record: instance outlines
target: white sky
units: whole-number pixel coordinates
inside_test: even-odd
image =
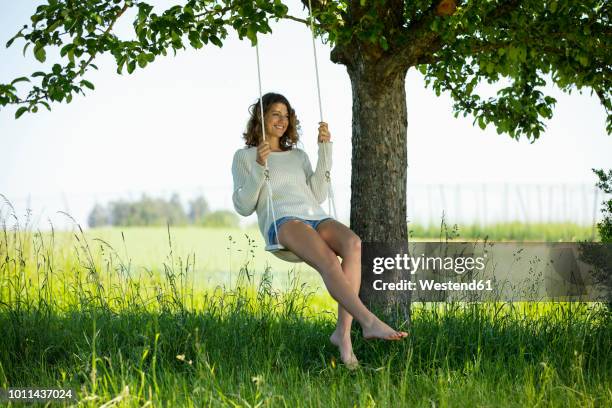
[[[46,218],[58,210],[70,210],[81,223],[95,200],[104,202],[115,197],[140,196],[141,191],[157,194],[181,193],[184,202],[191,195],[203,192],[214,208],[231,208],[231,162],[234,151],[242,145],[241,137],[247,118],[247,107],[257,99],[257,78],[255,52],[248,41],[240,41],[232,34],[222,49],[212,46],[160,58],[143,70],[138,68],[132,75],[117,75],[113,58],[106,56],[95,61],[100,69],[88,75],[97,88],[85,97],[78,97],[70,104],[52,104],[52,109],[14,119],[15,106],[0,110],[0,191],[22,212],[27,203]],[[549,86],[543,92],[558,99],[553,119],[547,123],[547,130],[535,144],[500,135],[490,126],[484,131],[472,124],[472,118],[453,118],[451,100],[446,94],[436,98],[434,91],[425,88],[422,75],[413,69],[407,75],[409,187],[424,184],[524,183],[528,184],[595,183],[591,168],[609,168],[612,162],[612,138],[605,133],[605,111],[595,96],[574,92],[569,96]],[[284,93],[292,103],[302,124],[304,146],[314,163],[318,113],[310,34],[307,27],[291,20],[272,25],[273,34],[261,39],[263,90]],[[324,114],[335,142],[333,175],[341,216],[348,217],[351,156],[351,87],[345,67],[329,62],[329,47],[317,42]],[[39,1],[4,1],[0,4],[0,84],[50,66],[55,59],[51,51],[46,64],[39,64],[30,51],[23,58],[19,39],[9,50],[2,45],[29,19]],[[132,14],[124,16],[117,29],[128,32],[133,18]],[[304,15],[297,1],[289,2],[291,15]],[[180,2],[157,1],[165,7]]]

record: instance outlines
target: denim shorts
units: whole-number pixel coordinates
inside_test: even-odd
[[[294,220],[300,221],[310,226],[316,230],[319,224],[326,220],[333,219],[332,217],[328,217],[318,220],[306,220],[299,217],[293,216],[287,216],[276,220],[276,230],[280,229],[281,225],[289,221]],[[268,231],[268,241],[270,244],[277,243],[276,238],[276,232],[273,224],[271,224]]]

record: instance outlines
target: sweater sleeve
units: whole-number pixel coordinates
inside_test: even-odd
[[[332,142],[326,143],[318,143],[318,159],[315,171],[313,172],[311,164],[307,154],[303,151],[304,160],[303,164],[307,183],[313,193],[316,200],[320,205],[327,198],[328,188],[328,183],[326,175],[326,171],[331,171],[332,163]]]
[[[264,173],[265,168],[253,160],[251,163],[245,149],[239,149],[234,156],[232,166],[232,171],[234,187],[233,192],[233,203],[236,210],[241,216],[247,216],[253,213],[256,208],[258,197],[265,180]]]

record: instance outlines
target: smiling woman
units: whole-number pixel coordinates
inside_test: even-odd
[[[296,115],[286,98],[278,94],[268,93],[250,108],[251,117],[244,135],[247,146],[235,152],[232,168],[234,183],[233,201],[236,211],[245,217],[256,211],[260,230],[268,247],[272,244],[280,244],[320,273],[330,294],[338,303],[338,319],[336,329],[330,337],[331,342],[339,348],[342,361],[349,367],[355,367],[358,363],[353,352],[350,331],[353,318],[361,324],[364,337],[391,340],[401,340],[408,333],[394,330],[379,319],[362,303],[358,296],[361,279],[361,241],[354,232],[328,215],[320,206],[327,197],[331,160],[326,160],[326,146],[331,148],[331,136],[327,123],[320,121],[318,131],[319,156],[314,172],[307,154],[296,146],[298,140]]]
[[[291,150],[293,146],[297,144],[299,140],[299,122],[294,110],[288,100],[282,95],[274,93],[267,93],[262,98],[266,125],[265,134],[269,136],[276,135],[276,137],[270,138],[270,142],[274,141],[278,141],[278,148],[281,151]],[[246,145],[255,147],[260,144],[261,134],[261,125],[259,103],[254,103],[249,109],[250,117],[244,137]]]

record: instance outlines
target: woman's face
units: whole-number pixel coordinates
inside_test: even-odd
[[[279,138],[283,136],[288,127],[289,123],[289,115],[287,107],[284,103],[279,102],[271,105],[264,117],[265,123],[266,137],[275,137]]]

